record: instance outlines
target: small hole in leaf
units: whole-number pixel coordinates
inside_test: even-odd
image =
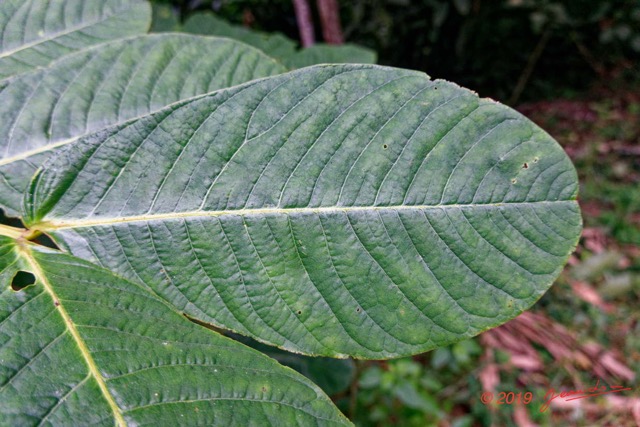
[[[388,145],[386,144],[384,144],[383,147],[383,149],[388,149]]]
[[[298,315],[301,315],[302,313],[301,309],[300,311],[299,309],[297,312]]]
[[[54,249],[60,249],[56,244],[50,237],[45,234],[41,234],[33,240],[33,242],[43,246],[48,247]]]
[[[525,162],[522,167],[525,169],[528,169],[529,165],[528,167],[528,163]]]
[[[5,213],[3,209],[0,209],[0,224],[6,225],[19,228],[24,228],[24,226],[21,220],[17,218],[11,217],[10,217]]]
[[[16,291],[20,291],[26,287],[35,283],[35,277],[32,273],[24,271],[18,271],[14,276],[11,282],[11,286],[12,290]]]

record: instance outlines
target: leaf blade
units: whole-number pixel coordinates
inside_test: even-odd
[[[553,282],[577,242],[582,222],[576,201],[577,177],[568,157],[548,135],[514,111],[445,82],[433,81],[418,73],[373,66],[346,65],[313,67],[216,93],[138,121],[126,129],[118,129],[86,139],[78,150],[64,152],[35,180],[28,219],[78,256],[100,262],[130,278],[147,284],[168,301],[198,319],[292,351],[313,354],[375,358],[415,354],[468,337],[505,322],[533,304]],[[176,149],[169,153],[157,149],[170,138]]]
[[[73,52],[101,42],[146,32],[150,24],[151,11],[148,3],[136,0],[73,0],[65,2],[30,0],[26,1],[16,0],[6,0],[0,7],[0,26],[3,30],[0,40],[0,81],[48,64],[58,58]]]
[[[12,292],[5,284],[0,303],[2,337],[10,337],[3,345],[0,369],[2,420],[7,423],[38,422],[54,424],[86,423],[128,425],[168,423],[192,424],[206,422],[211,425],[246,425],[250,423],[312,423],[322,425],[350,425],[317,387],[303,377],[249,348],[193,324],[144,289],[115,276],[105,270],[71,256],[35,247],[16,249],[13,241],[0,236],[2,252],[2,275],[9,273],[16,258],[37,275],[40,282],[21,292]],[[23,398],[33,387],[40,391]]]
[[[14,215],[19,212],[23,193],[36,170],[55,149],[73,143],[80,137],[116,124],[122,124],[171,104],[225,87],[284,72],[284,68],[255,49],[223,38],[176,35],[141,36],[97,46],[63,58],[46,69],[28,74],[15,79],[0,92],[0,115],[3,119],[0,128],[1,143],[0,174],[3,178],[0,184],[0,205]]]

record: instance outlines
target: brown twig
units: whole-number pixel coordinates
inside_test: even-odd
[[[338,5],[337,0],[317,0],[317,5],[320,16],[324,41],[329,44],[344,44],[344,38],[341,25]]]
[[[315,43],[314,28],[311,14],[311,10],[307,0],[293,0],[294,7],[301,41],[303,47],[309,47]]]
[[[604,78],[606,73],[605,67],[596,59],[590,51],[579,39],[578,35],[576,31],[572,31],[570,34],[572,40],[577,47],[578,51],[588,64],[600,78]]]
[[[512,106],[517,103],[529,80],[533,71],[551,36],[552,32],[550,28],[547,28],[543,33],[536,46],[530,55],[526,65],[509,99],[508,104]]]

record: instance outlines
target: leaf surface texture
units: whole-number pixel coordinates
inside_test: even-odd
[[[35,179],[25,202],[28,225],[48,233],[74,254],[98,263],[134,281],[145,284],[178,309],[195,318],[295,352],[342,357],[383,358],[419,353],[475,335],[509,320],[531,306],[551,285],[580,237],[581,217],[575,198],[578,186],[575,169],[561,147],[537,126],[513,110],[447,82],[433,81],[421,73],[369,65],[337,65],[312,67],[228,89],[173,106],[130,123],[87,137],[78,145],[60,152]]]
[[[0,303],[0,425],[117,425],[217,425],[221,426],[274,425],[351,425],[321,390],[304,377],[252,349],[192,323],[144,288],[85,261],[28,244],[17,246],[13,240],[0,236],[0,278],[3,282]],[[31,271],[37,278],[36,284],[16,293],[7,285],[18,270]]]
[[[0,89],[0,206],[13,215],[19,212],[23,194],[36,169],[59,147],[74,143],[80,137],[110,126],[122,124],[161,109],[173,103],[212,91],[283,72],[285,68],[257,50],[238,42],[219,38],[172,34],[165,35],[141,36],[99,45],[67,56],[47,68],[22,75]]]
[[[147,2],[135,0],[3,0],[0,7],[0,82],[13,76],[46,65],[59,58],[84,48],[104,42],[146,32],[150,24],[151,10]]]

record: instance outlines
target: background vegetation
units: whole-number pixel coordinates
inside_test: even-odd
[[[557,283],[533,309],[504,326],[467,341],[416,357],[378,362],[350,361],[336,365],[334,361],[311,360],[273,350],[273,356],[318,381],[357,425],[368,426],[525,426],[529,425],[626,426],[640,425],[640,309],[640,61],[640,3],[636,0],[356,0],[339,2],[341,23],[346,41],[375,49],[380,64],[423,70],[435,78],[445,78],[515,107],[543,127],[560,142],[576,164],[581,180],[580,200],[586,227],[578,249]],[[175,29],[195,13],[211,11],[229,22],[265,32],[279,32],[296,41],[300,39],[296,17],[291,0],[156,0],[155,30]],[[547,389],[586,389],[596,383],[631,387],[633,391],[554,405],[543,414],[539,410]],[[530,405],[483,405],[479,398],[483,391],[532,392],[535,397]],[[317,9],[312,8],[316,40],[323,41]]]

